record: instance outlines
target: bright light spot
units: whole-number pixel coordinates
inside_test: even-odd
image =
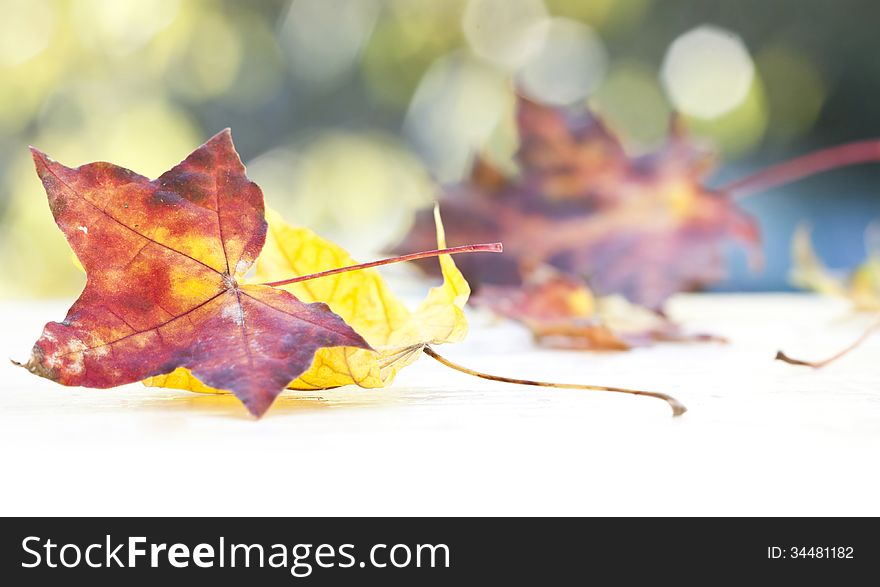
[[[745,99],[733,109],[718,117],[710,119],[691,117],[687,119],[687,126],[694,135],[709,139],[714,146],[719,149],[723,160],[730,161],[746,153],[761,141],[767,129],[768,119],[766,100],[762,78],[756,74]]]
[[[151,177],[157,177],[173,166],[182,154],[187,154],[203,142],[206,135],[221,129],[209,129],[207,134],[196,128],[188,113],[176,105],[160,99],[146,101],[141,104],[131,104],[113,125],[107,137],[108,151],[108,159]]]
[[[336,79],[349,71],[354,64],[373,29],[379,10],[379,4],[374,0],[339,0],[331,2],[324,0],[295,0],[290,7],[280,33],[280,43],[285,48],[292,73],[298,77],[314,84],[323,84]]]
[[[590,27],[572,20],[561,18],[554,18],[547,21],[544,44],[540,49],[525,65],[520,72],[518,78],[521,89],[531,97],[542,102],[556,104],[569,104],[586,97],[597,87],[605,71],[607,58],[603,43]]]
[[[413,210],[428,203],[434,187],[423,166],[392,137],[334,132],[325,134],[298,149],[281,147],[268,152],[248,163],[248,175],[262,187],[271,206],[276,208],[291,222],[312,228],[347,248],[353,253],[373,253],[400,237]]]
[[[58,81],[66,72],[66,67],[69,62],[69,56],[64,52],[48,50],[23,63],[0,72],[0,121],[0,135],[7,133],[12,134],[24,128],[32,122],[33,118],[44,105],[47,96],[59,85]]]
[[[754,65],[747,49],[740,38],[728,31],[708,25],[703,25],[682,35],[673,42],[665,56],[662,68],[662,80],[667,93],[676,109],[689,115],[706,119],[712,119],[722,115],[737,107],[748,95],[754,75]]]
[[[458,181],[468,171],[473,154],[482,147],[501,121],[501,117],[514,98],[505,77],[493,69],[460,55],[452,55],[437,60],[429,69],[419,84],[406,117],[405,130],[440,181]]]
[[[541,0],[470,0],[465,10],[463,18],[464,33],[471,48],[476,55],[498,66],[513,69],[523,64],[542,47],[546,33],[546,8]]]
[[[236,28],[225,19],[216,14],[206,14],[193,23],[193,29],[189,34],[189,42],[185,53],[182,57],[183,73],[175,85],[177,90],[193,98],[204,99],[220,95],[229,90],[238,75],[243,53],[242,44]]]
[[[86,43],[101,46],[106,52],[116,55],[125,55],[145,45],[158,33],[170,25],[177,16],[179,8],[179,0],[155,0],[148,2],[137,0],[78,0],[71,5],[77,31]]]
[[[79,151],[77,156],[81,157],[86,150],[77,144],[76,138],[90,135],[101,144],[88,151],[94,160],[108,160],[149,177],[157,177],[177,163],[182,155],[188,153],[204,141],[205,135],[220,129],[210,129],[207,133],[197,128],[189,116],[181,107],[162,98],[152,98],[138,101],[131,100],[114,112],[89,111],[88,127],[79,135],[67,137],[66,142]]]
[[[326,236],[325,232],[332,223],[327,222],[326,197],[311,201],[298,195],[303,175],[308,166],[310,157],[306,154],[309,146],[285,146],[272,149],[263,153],[246,163],[248,177],[260,186],[266,198],[267,205],[281,213],[286,220],[294,224],[311,228]]]
[[[611,127],[625,138],[627,143],[634,141],[646,147],[665,140],[670,120],[670,110],[654,69],[643,63],[632,61],[617,63],[613,66],[601,87],[594,96],[596,108]]]
[[[45,0],[8,0],[2,4],[2,17],[0,17],[0,66],[14,66],[26,61],[42,52],[47,47],[55,28],[56,20],[55,5]]]
[[[786,139],[798,136],[811,128],[818,116],[825,98],[826,91],[824,83],[816,67],[810,60],[783,46],[775,46],[763,50],[756,59],[758,70],[766,86],[770,120],[770,130],[773,134]]]

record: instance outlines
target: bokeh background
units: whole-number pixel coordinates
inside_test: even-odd
[[[535,100],[561,105],[588,101],[623,136],[634,153],[644,151],[662,139],[671,110],[683,112],[696,135],[715,144],[724,158],[716,179],[722,181],[815,148],[880,134],[880,3],[870,1],[738,0],[271,0],[259,2],[207,0],[0,0],[0,297],[69,295],[84,283],[51,217],[26,147],[32,143],[69,166],[106,159],[154,178],[220,129],[229,126],[252,178],[261,185],[269,203],[292,221],[312,227],[363,256],[373,255],[405,232],[413,210],[433,200],[439,183],[460,180],[477,150],[510,169],[517,139],[513,123],[513,85]],[[718,289],[786,289],[790,238],[797,221],[812,220],[817,248],[830,265],[850,268],[865,256],[864,229],[880,212],[880,168],[879,164],[839,171],[746,200],[744,206],[759,217],[765,238],[766,267],[761,273],[749,273],[739,255],[731,254],[731,277]]]

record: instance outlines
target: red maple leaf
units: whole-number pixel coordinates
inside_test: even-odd
[[[214,137],[155,181],[110,163],[92,163],[72,170],[33,148],[34,162],[47,192],[52,213],[87,273],[87,285],[62,322],[48,322],[25,367],[33,372],[63,384],[105,388],[138,381],[185,367],[208,386],[233,391],[254,415],[262,415],[286,385],[309,367],[317,348],[343,346],[370,348],[366,341],[323,303],[305,304],[286,291],[261,285],[244,285],[240,282],[262,249],[266,235],[263,196],[258,186],[248,180],[227,129]]]

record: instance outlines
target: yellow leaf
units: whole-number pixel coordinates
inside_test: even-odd
[[[855,309],[865,311],[880,311],[880,254],[872,250],[866,260],[852,272],[848,279],[836,275],[823,264],[816,254],[812,246],[808,228],[800,225],[795,233],[792,245],[793,259],[793,268],[791,274],[791,280],[796,286],[822,294],[846,297],[852,301]]]
[[[845,295],[846,287],[843,280],[832,274],[830,270],[824,265],[815,252],[811,243],[809,226],[801,225],[796,228],[792,243],[793,266],[790,275],[790,279],[794,285],[820,293],[830,295]]]
[[[880,311],[880,256],[873,251],[866,261],[855,270],[850,281],[850,296],[857,309],[868,311]]]
[[[304,302],[324,302],[371,344],[375,351],[344,347],[326,348],[318,351],[310,369],[289,385],[291,389],[314,390],[353,384],[369,388],[382,387],[391,383],[398,372],[418,358],[424,345],[461,341],[467,333],[467,323],[462,309],[470,296],[470,287],[448,254],[439,258],[444,282],[430,291],[424,301],[413,313],[392,293],[376,269],[364,269],[281,286]],[[342,248],[320,237],[308,229],[289,225],[275,212],[267,211],[269,229],[266,243],[256,265],[256,272],[251,282],[265,283],[357,264]],[[169,374],[145,380],[145,385],[178,388],[198,392],[219,393],[200,382],[183,368]],[[446,248],[445,237],[439,213],[435,208],[438,248]]]

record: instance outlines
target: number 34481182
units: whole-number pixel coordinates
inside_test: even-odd
[[[854,559],[854,549],[850,546],[790,546],[786,547],[776,546],[769,546],[767,550],[767,555],[769,559],[807,559]]]

